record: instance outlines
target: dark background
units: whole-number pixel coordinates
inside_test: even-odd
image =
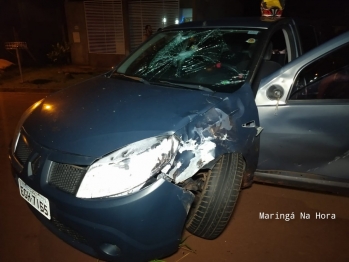
[[[51,45],[64,41],[66,37],[64,7],[64,0],[6,0],[0,0],[0,58],[6,59],[13,62],[17,61],[15,54],[15,52],[5,50],[4,43],[14,41],[25,41],[28,45],[30,53],[23,52],[23,60],[24,64],[33,63],[43,63],[47,62],[47,58],[46,54],[51,50]]]
[[[3,43],[13,41],[24,41],[28,43],[29,52],[22,51],[22,59],[24,65],[32,64],[41,65],[45,64],[49,62],[46,54],[51,51],[53,44],[64,42],[67,38],[66,21],[64,7],[64,0],[0,0],[0,58],[16,62],[15,52],[6,50]],[[333,0],[329,1],[311,0],[286,0],[286,5],[283,16],[304,17],[314,21],[322,27],[324,38],[329,38],[340,32],[346,31],[349,24],[349,0]],[[186,6],[191,5],[196,8],[195,14],[197,19],[212,19],[220,17],[239,16],[260,16],[260,0],[181,0],[181,6]],[[65,0],[68,1],[80,1],[78,0]]]

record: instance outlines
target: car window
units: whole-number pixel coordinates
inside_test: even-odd
[[[325,55],[303,68],[297,77],[290,96],[289,100],[320,99],[349,99],[349,45],[347,44]]]
[[[154,84],[168,82],[179,84],[184,84],[201,85],[207,87],[215,91],[225,92],[241,86],[245,81],[249,72],[249,66],[252,60],[251,57],[254,55],[260,34],[260,30],[232,29],[191,29],[189,30],[177,30],[160,32],[153,37],[132,54],[126,61],[118,67],[116,73],[142,78]]]

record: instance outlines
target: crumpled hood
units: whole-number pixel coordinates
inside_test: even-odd
[[[177,130],[189,123],[193,117],[208,110],[221,101],[217,92],[213,98],[211,93],[193,90],[165,87],[115,79],[111,79],[100,76],[54,94],[46,98],[40,106],[35,109],[25,122],[23,126],[29,136],[41,145],[56,150],[81,155],[99,157],[126,145],[146,138]]]

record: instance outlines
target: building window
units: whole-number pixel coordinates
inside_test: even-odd
[[[122,4],[122,0],[92,0],[90,1],[84,1],[86,23],[88,43],[90,53],[105,54],[125,54],[124,26],[123,21]]]

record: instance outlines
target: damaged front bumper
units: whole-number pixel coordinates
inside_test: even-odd
[[[28,205],[36,216],[49,230],[69,244],[83,252],[100,259],[107,261],[146,261],[171,255],[178,249],[184,224],[194,196],[191,192],[185,190],[166,180],[161,178],[146,188],[130,195],[112,198],[80,199],[73,195],[64,192],[47,184],[48,179],[45,175],[45,164],[42,169],[41,176],[29,176],[27,166],[20,170],[14,155],[9,155],[13,168],[13,175],[16,182],[20,179],[37,192],[49,199],[51,219],[46,218],[30,205]]]

